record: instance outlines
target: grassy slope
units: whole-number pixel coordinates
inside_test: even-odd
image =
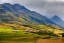
[[[57,27],[54,28],[47,25],[24,25],[12,24],[0,23],[0,40],[10,40],[14,41],[19,40],[19,41],[25,39],[28,41],[29,38],[30,41],[35,39],[36,38],[46,38],[53,37],[57,37],[57,35],[53,32],[56,31],[63,31],[61,30]],[[26,30],[32,30],[32,32],[26,32]],[[38,32],[41,31],[43,32]]]

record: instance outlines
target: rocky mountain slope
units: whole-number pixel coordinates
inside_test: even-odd
[[[14,21],[18,22],[21,22],[25,24],[56,24],[48,18],[34,11],[31,11],[23,6],[19,4],[13,4],[13,5],[9,3],[3,3],[5,4],[0,4],[0,13],[1,11],[0,16],[0,21],[5,22],[13,22],[11,21],[16,22]]]

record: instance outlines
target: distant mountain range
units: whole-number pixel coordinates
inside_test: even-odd
[[[23,6],[19,4],[13,4],[13,5],[9,3],[3,3],[5,4],[0,4],[0,20],[1,22],[5,22],[9,23],[7,22],[12,23],[13,21],[13,24],[16,20],[16,22],[20,22],[26,24],[56,24],[48,18],[34,11],[31,11]]]
[[[55,16],[51,18],[51,20],[60,26],[64,28],[64,22],[61,18],[56,15]]]

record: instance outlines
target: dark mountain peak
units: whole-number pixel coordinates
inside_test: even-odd
[[[59,19],[61,18],[56,15],[52,18],[59,18]]]
[[[64,28],[64,22],[61,18],[56,15],[55,16],[51,18],[51,20],[60,26]]]
[[[12,7],[12,4],[8,3],[4,3],[3,5],[10,7]]]
[[[4,5],[12,5],[9,3],[4,3]]]
[[[61,21],[62,19],[56,15],[50,19],[57,21]]]
[[[29,10],[23,6],[19,4],[13,4],[12,9],[19,14],[26,14],[27,13],[31,11]]]
[[[12,12],[11,7],[12,9],[12,4],[8,3],[4,3],[3,5],[2,3],[2,7],[5,11],[9,12]]]
[[[12,5],[19,6],[23,6],[19,4],[14,4]]]
[[[13,6],[18,8],[27,9],[25,7],[19,4],[13,4]]]

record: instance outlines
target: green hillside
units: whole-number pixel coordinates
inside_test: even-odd
[[[54,32],[58,30],[58,31],[64,31],[60,28],[59,27],[55,27],[55,28],[50,26],[44,25],[24,25],[12,24],[1,23],[0,26],[0,34],[4,36],[6,35],[13,36],[15,34],[17,34],[21,37],[33,37],[38,38],[36,37],[41,37],[41,38],[45,36],[48,37],[52,37],[59,36],[54,33]],[[60,30],[60,29],[61,29],[62,30]],[[22,35],[23,34],[25,35]],[[32,35],[33,34],[35,35]]]

